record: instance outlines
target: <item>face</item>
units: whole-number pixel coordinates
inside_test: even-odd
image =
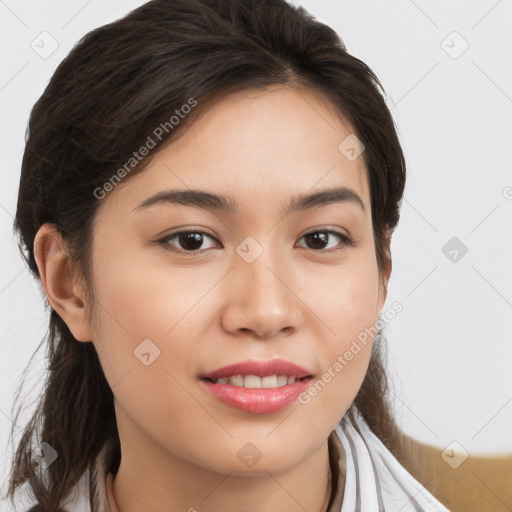
[[[361,332],[375,324],[384,302],[387,277],[379,276],[372,230],[369,186],[363,157],[348,159],[338,146],[353,131],[322,96],[289,88],[272,87],[232,94],[213,103],[181,136],[155,155],[147,169],[118,186],[101,201],[94,224],[92,258],[92,287],[95,299],[90,326],[91,337],[114,395],[121,442],[130,441],[183,461],[220,473],[280,471],[298,464],[324,444],[358,392],[370,360],[372,338],[356,352],[353,343]],[[171,191],[199,191],[226,198],[228,209],[219,208],[220,201],[205,199],[200,204],[183,195],[178,203],[171,198]],[[334,200],[299,203],[301,196],[344,187]],[[235,377],[252,374],[269,376],[283,374],[291,380]],[[262,457],[252,468],[242,462],[246,454]],[[214,370],[249,361],[249,366],[227,370],[222,375]],[[215,383],[202,377],[227,379],[226,372],[236,378]],[[276,359],[297,365],[305,372],[284,364],[272,365]],[[273,389],[243,388],[263,385]]]

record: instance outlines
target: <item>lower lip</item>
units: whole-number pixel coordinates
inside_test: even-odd
[[[292,384],[275,388],[247,388],[225,384],[216,384],[207,380],[201,380],[201,382],[208,391],[228,405],[238,409],[257,414],[272,413],[280,411],[297,399],[298,395],[307,388],[312,378],[305,379],[296,381]]]

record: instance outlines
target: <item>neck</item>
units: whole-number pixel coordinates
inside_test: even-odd
[[[155,512],[224,512],[231,509],[240,512],[253,512],[258,509],[273,512],[326,512],[331,492],[331,477],[327,440],[299,463],[279,473],[265,472],[246,474],[221,474],[168,452],[153,440],[132,431],[124,421],[120,434],[122,451],[120,466],[112,482],[113,497],[119,512],[140,512],[148,510]]]

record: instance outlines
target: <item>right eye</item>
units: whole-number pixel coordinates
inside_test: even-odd
[[[185,254],[204,252],[199,250],[203,244],[205,238],[212,240],[216,240],[205,232],[189,230],[190,231],[183,231],[171,234],[157,241],[165,249],[176,253]],[[181,245],[181,248],[176,248],[176,244]],[[204,250],[210,249],[208,248]]]

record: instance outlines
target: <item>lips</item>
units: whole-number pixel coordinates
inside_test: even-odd
[[[207,392],[227,405],[236,409],[255,414],[260,414],[277,413],[295,402],[299,395],[306,390],[310,383],[311,378],[306,378],[292,384],[276,388],[262,389],[249,389],[230,385],[216,384],[205,379],[199,382]]]
[[[223,367],[202,375],[201,378],[213,381],[217,379],[240,375],[245,377],[250,375],[257,376],[261,378],[276,375],[281,375],[289,377],[295,377],[296,381],[305,377],[312,376],[312,372],[291,362],[281,359],[272,359],[265,361],[259,361],[251,360]]]
[[[267,361],[248,361],[220,368],[201,376],[200,381],[201,386],[209,393],[229,406],[252,413],[260,414],[277,412],[283,409],[295,401],[300,393],[308,387],[312,377],[312,373],[306,369],[288,361],[280,359],[274,359]]]

